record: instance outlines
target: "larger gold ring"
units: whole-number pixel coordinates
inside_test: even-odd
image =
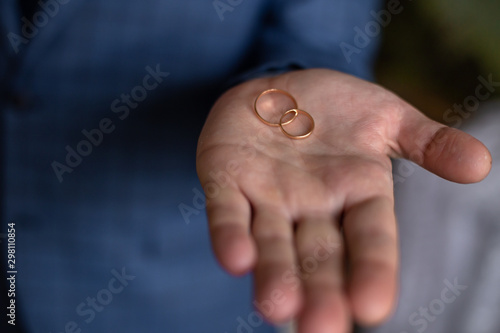
[[[299,109],[291,109],[287,111],[281,116],[279,125],[283,134],[292,139],[303,139],[309,137],[312,133],[314,129],[315,125],[313,117],[307,112],[303,110]],[[282,122],[285,117],[290,113],[294,112],[295,116],[291,119],[294,120],[299,114],[299,113],[303,114],[309,118],[311,122],[311,126],[308,132],[304,134],[300,135],[293,135],[287,132],[284,128],[284,126],[290,123],[290,121],[288,121],[284,123]]]
[[[287,92],[279,89],[274,88],[263,91],[258,97],[257,97],[254,103],[254,111],[258,118],[264,123],[270,126],[277,127],[282,125],[286,125],[292,122],[298,115],[298,113],[295,114],[294,117],[282,124],[280,119],[280,123],[272,123],[264,119],[259,113],[257,108],[257,104],[260,98],[265,95],[271,93],[279,93],[284,95],[288,97],[293,101],[294,105],[294,109],[298,108],[297,102],[293,96]],[[283,119],[283,117],[280,118]]]

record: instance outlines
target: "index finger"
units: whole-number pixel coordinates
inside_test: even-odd
[[[398,247],[396,223],[392,199],[383,196],[379,196],[364,201],[355,205],[347,210],[344,219],[344,226],[349,262],[348,292],[354,318],[364,324],[375,324],[386,318],[391,312],[396,299],[398,264]]]

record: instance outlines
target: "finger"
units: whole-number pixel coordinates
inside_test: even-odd
[[[221,190],[219,194],[207,201],[207,212],[210,232],[213,250],[221,265],[230,273],[236,275],[241,275],[246,273],[253,268],[256,260],[256,248],[250,232],[250,225],[251,211],[249,203],[244,195],[236,189],[230,187]]]
[[[290,319],[298,312],[301,300],[300,282],[294,281],[289,277],[293,274],[295,263],[295,256],[291,223],[287,217],[277,209],[266,207],[259,207],[255,212],[253,220],[253,232],[258,251],[258,257],[254,275],[256,298],[255,304],[258,310],[270,321],[274,323],[280,323]]]
[[[307,332],[343,333],[348,331],[349,321],[349,305],[344,295],[343,286],[343,274],[341,236],[339,231],[330,217],[321,217],[319,218],[308,218],[300,221],[296,233],[296,244],[303,282],[305,298],[304,305],[298,322],[299,332]]]
[[[398,255],[397,231],[392,198],[376,197],[349,208],[346,212],[344,218],[344,229],[347,247],[349,265],[348,292],[353,316],[359,323],[367,325],[377,324],[385,319],[391,312],[395,302],[397,290]]]
[[[402,124],[398,136],[398,142],[403,156],[413,161],[439,176],[445,179],[461,183],[468,183],[477,182],[486,177],[491,168],[492,159],[489,151],[479,140],[459,130],[442,125],[429,119],[419,112],[411,108],[403,112]]]

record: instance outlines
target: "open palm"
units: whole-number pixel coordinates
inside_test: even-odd
[[[197,156],[198,173],[207,196],[207,210],[214,251],[222,266],[231,273],[238,275],[254,270],[256,307],[272,322],[281,322],[297,316],[300,332],[347,332],[352,318],[362,324],[375,324],[389,315],[396,299],[398,266],[398,240],[395,216],[390,156],[409,158],[432,172],[452,181],[467,183],[482,180],[489,171],[491,163],[489,152],[480,142],[464,133],[432,121],[393,94],[374,84],[331,70],[314,69],[288,73],[275,77],[252,80],[230,90],[219,99],[210,113],[200,137]],[[268,88],[280,88],[294,96],[300,108],[314,116],[316,126],[311,136],[302,140],[293,140],[283,135],[279,128],[267,126],[258,119],[253,111],[253,102],[260,93]],[[279,105],[279,96],[268,95],[266,105]],[[303,118],[300,114],[292,124],[301,124]]]

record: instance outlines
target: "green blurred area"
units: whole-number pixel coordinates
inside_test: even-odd
[[[433,0],[429,1],[407,0],[401,2],[404,9],[401,13],[393,16],[389,25],[385,28],[381,51],[376,68],[377,79],[380,84],[395,92],[435,120],[443,122],[443,113],[457,103],[462,103],[467,96],[474,95],[476,87],[479,83],[478,76],[488,77],[491,73],[494,81],[500,81],[500,0]],[[490,99],[492,100],[500,96],[500,86]]]

